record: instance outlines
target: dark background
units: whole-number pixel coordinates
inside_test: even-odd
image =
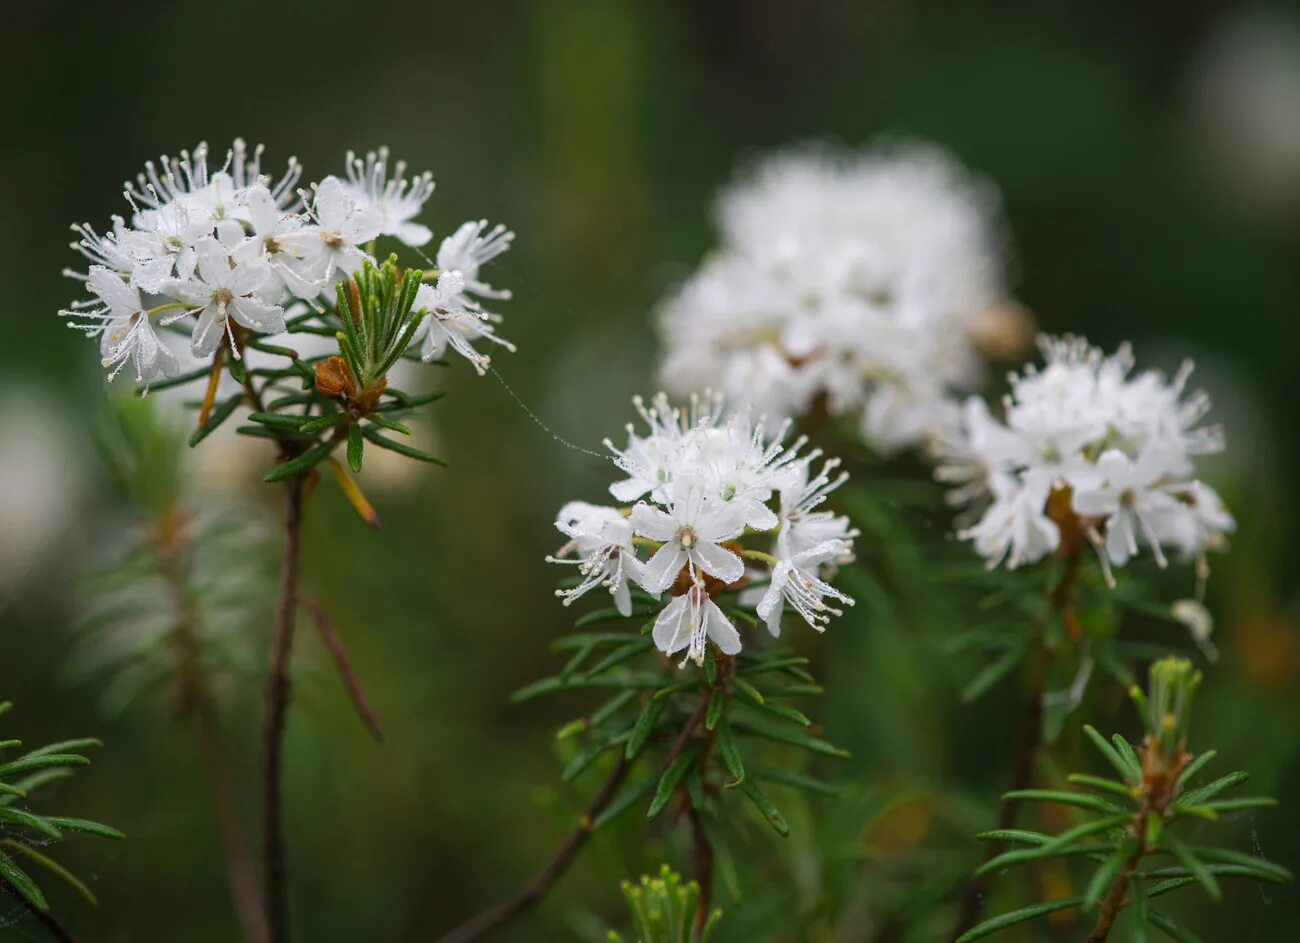
[[[105,399],[95,351],[54,316],[78,291],[58,271],[74,262],[66,225],[124,211],[118,185],[149,157],[207,140],[220,152],[236,134],[267,145],[269,169],[296,153],[311,179],[342,170],[342,152],[384,144],[440,182],[426,218],[441,237],[463,218],[503,219],[519,233],[515,248],[491,269],[491,281],[515,290],[502,331],[520,350],[495,360],[516,393],[561,436],[592,449],[631,417],[628,396],[651,390],[656,349],[649,315],[657,298],[710,247],[709,198],[748,153],[815,136],[856,144],[893,131],[938,140],[1000,185],[1016,250],[1016,291],[1046,330],[1079,332],[1106,346],[1131,338],[1144,364],[1197,357],[1231,446],[1206,472],[1238,513],[1239,535],[1211,585],[1222,659],[1208,674],[1197,732],[1284,806],[1222,827],[1223,842],[1300,866],[1297,595],[1295,361],[1300,321],[1300,170],[1264,179],[1257,139],[1214,122],[1203,106],[1205,49],[1248,6],[1226,2],[662,3],[620,1],[522,4],[231,3],[216,5],[35,4],[10,13],[0,66],[3,303],[0,388],[4,502],[36,518],[0,536],[6,570],[0,607],[0,696],[19,702],[4,734],[36,741],[93,733],[107,742],[95,765],[57,795],[62,810],[106,819],[131,835],[123,846],[77,843],[67,857],[94,880],[100,911],[61,895],[58,906],[86,940],[216,942],[235,938],[196,755],[163,690],[113,715],[102,710],[103,681],[68,678],[78,572],[103,554],[122,518],[86,432]],[[551,732],[584,705],[562,699],[512,709],[507,692],[559,664],[546,648],[571,617],[553,598],[553,512],[568,498],[598,499],[609,468],[551,438],[494,379],[456,368],[429,424],[450,464],[373,491],[385,530],[365,530],[332,488],[322,488],[309,516],[305,583],[332,611],[389,734],[376,746],[355,721],[315,638],[304,632],[288,746],[287,796],[297,940],[421,940],[520,885],[548,857],[588,784],[561,788]],[[818,830],[797,814],[787,871],[775,844],[756,837],[749,909],[721,900],[750,939],[803,939],[789,917],[826,887],[868,917],[851,925],[876,937],[899,849],[938,841],[933,795],[972,797],[958,820],[980,828],[1004,779],[1016,703],[1009,690],[961,711],[956,692],[973,667],[941,660],[883,603],[867,602],[810,647],[827,688],[828,735],[852,748],[856,802],[806,812],[829,824]],[[616,881],[681,856],[677,836],[657,830],[643,859],[633,829],[595,842],[549,902],[501,939],[569,939],[618,917]],[[1224,905],[1169,904],[1208,940],[1284,940],[1300,926],[1296,892],[1229,883]],[[257,676],[224,684],[224,721],[251,824],[259,707]],[[277,496],[237,464],[208,474],[269,519]],[[40,933],[0,907],[0,939],[40,939]],[[1276,6],[1269,35],[1300,29],[1296,9]],[[1300,122],[1300,92],[1293,86],[1271,120]],[[920,797],[921,816],[890,823],[889,810]],[[919,921],[902,940],[939,939]],[[1133,727],[1123,704],[1114,704],[1114,725]],[[1045,925],[1020,938],[1053,939]]]

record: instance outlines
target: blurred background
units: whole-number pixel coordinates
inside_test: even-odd
[[[87,940],[213,943],[236,938],[197,752],[166,686],[119,704],[105,676],[75,671],[81,572],[111,557],[129,515],[89,435],[107,397],[94,348],[54,316],[79,292],[59,271],[75,262],[67,225],[124,211],[119,184],[148,158],[208,140],[220,152],[235,135],[266,143],[269,168],[296,154],[311,179],[342,170],[343,152],[384,144],[440,184],[424,218],[442,236],[466,217],[505,221],[519,237],[489,279],[514,290],[502,331],[520,350],[494,358],[505,382],[561,437],[591,449],[632,417],[628,397],[653,387],[655,301],[711,247],[710,196],[748,154],[810,137],[860,144],[889,131],[937,140],[999,185],[1015,247],[1015,290],[1045,330],[1082,332],[1107,348],[1130,338],[1142,363],[1170,366],[1191,355],[1228,431],[1229,450],[1205,471],[1239,518],[1232,554],[1216,560],[1210,600],[1221,654],[1198,705],[1198,733],[1283,807],[1225,825],[1224,842],[1300,869],[1300,664],[1295,391],[1300,289],[1300,7],[1199,0],[1106,5],[1083,2],[646,2],[271,4],[231,0],[220,7],[37,3],[12,12],[0,72],[6,224],[0,227],[5,302],[0,350],[0,697],[18,702],[3,735],[39,741],[94,734],[106,742],[93,767],[57,793],[59,808],[119,825],[130,841],[71,845],[68,860],[93,880],[101,909],[56,895],[68,924]],[[287,802],[297,940],[425,940],[523,884],[550,855],[592,784],[561,788],[552,732],[586,705],[561,699],[510,708],[508,692],[560,664],[547,645],[572,619],[553,597],[554,512],[566,499],[598,499],[609,468],[534,424],[498,380],[460,367],[437,375],[453,392],[430,411],[421,436],[452,464],[362,476],[386,527],[367,530],[333,488],[321,488],[310,508],[304,582],[334,617],[388,736],[376,745],[356,720],[316,636],[303,630],[288,741]],[[905,599],[859,584],[864,603],[808,649],[829,694],[811,709],[853,754],[850,799],[790,810],[796,834],[783,848],[756,834],[744,906],[724,898],[726,939],[940,940],[952,917],[915,915],[915,880],[894,867],[912,849],[974,865],[980,851],[964,836],[988,824],[1008,767],[1016,702],[1011,687],[963,710],[957,694],[973,667],[939,657]],[[644,857],[635,822],[595,840],[548,902],[501,934],[500,940],[596,939],[592,928],[619,921],[617,880],[685,857],[672,829],[655,829]],[[1297,892],[1233,884],[1217,909],[1188,896],[1169,907],[1207,939],[1282,940],[1300,928]],[[274,520],[279,493],[258,483],[260,457],[242,461],[217,439],[191,466],[194,504]],[[251,828],[262,681],[256,670],[220,679],[222,726]],[[41,932],[0,903],[0,939],[41,939]],[[269,605],[247,639],[256,666],[269,633]],[[1044,923],[1007,939],[1048,940],[1061,930]],[[1131,716],[1116,696],[1112,728],[1133,731]]]

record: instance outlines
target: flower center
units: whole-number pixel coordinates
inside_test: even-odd
[[[342,236],[336,233],[328,232],[321,232],[321,239],[328,247],[333,249],[342,246],[344,242]]]
[[[696,542],[696,536],[692,527],[687,526],[679,529],[677,533],[677,538],[683,549],[688,550],[692,549]]]

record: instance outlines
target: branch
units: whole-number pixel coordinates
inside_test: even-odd
[[[269,671],[265,692],[265,721],[263,731],[263,793],[265,882],[270,936],[273,943],[285,943],[289,938],[289,918],[286,891],[286,873],[281,794],[283,741],[290,695],[289,661],[293,642],[300,555],[304,477],[296,474],[285,481],[284,529],[285,541]]]
[[[330,652],[345,688],[362,722],[377,741],[383,741],[383,732],[352,667],[343,642],[316,597],[303,597],[301,601],[311,615],[322,640]]]
[[[471,943],[538,903],[565,873],[578,853],[590,838],[595,820],[613,799],[631,765],[620,753],[617,764],[591,803],[579,818],[579,824],[567,837],[557,852],[529,886],[513,897],[481,913],[441,937],[436,943]],[[705,715],[709,700],[706,694],[658,768],[666,769],[684,749]]]

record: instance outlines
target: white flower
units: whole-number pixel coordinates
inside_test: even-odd
[[[311,207],[311,213],[315,223],[287,236],[281,241],[296,258],[285,263],[281,270],[290,289],[299,297],[310,299],[330,290],[334,281],[351,275],[361,268],[367,254],[359,247],[380,235],[381,219],[375,211],[363,208],[349,195],[343,183],[336,177],[328,176],[317,185]]]
[[[778,561],[771,571],[771,583],[755,609],[773,636],[779,636],[783,601],[787,601],[806,622],[817,631],[823,632],[832,615],[841,616],[842,610],[826,604],[825,599],[829,597],[851,606],[855,601],[816,576],[819,567],[842,554],[843,544],[838,541],[829,541],[823,544]]]
[[[656,648],[669,655],[685,649],[687,659],[702,665],[707,640],[712,640],[724,654],[733,655],[741,650],[741,640],[734,626],[705,590],[703,584],[695,582],[685,594],[674,597],[656,618],[652,635]]]
[[[96,301],[75,303],[73,309],[60,313],[76,319],[68,325],[101,339],[101,354],[104,367],[110,368],[109,379],[113,380],[128,361],[135,366],[137,381],[146,382],[160,376],[174,376],[178,372],[176,357],[158,337],[143,304],[138,290],[124,281],[121,275],[102,266],[92,266],[87,277],[87,286],[97,297]]]
[[[1096,545],[1106,567],[1125,565],[1145,545],[1159,565],[1165,565],[1165,546],[1195,557],[1218,545],[1234,525],[1216,493],[1192,479],[1196,457],[1222,449],[1221,429],[1199,425],[1210,405],[1204,393],[1185,393],[1191,365],[1186,363],[1171,380],[1152,370],[1132,376],[1133,356],[1126,344],[1109,357],[1077,337],[1039,339],[1046,363],[1041,369],[1031,366],[1011,378],[1012,389],[1004,402],[1004,420],[995,419],[979,400],[969,399],[936,448],[941,459],[935,476],[959,487],[950,495],[954,503],[972,505],[981,517],[961,532],[994,567],[1004,560],[1012,567],[1033,562],[1056,550],[1062,540],[1058,517],[1069,513]],[[1059,498],[1051,517],[1047,508],[1053,495]]]
[[[377,216],[380,234],[393,236],[410,247],[424,246],[434,234],[427,226],[412,222],[434,191],[433,175],[427,171],[409,180],[405,179],[406,163],[397,161],[390,178],[388,171],[389,150],[383,146],[377,152],[369,152],[363,161],[349,150],[346,160],[348,180],[343,185],[349,197],[364,210],[373,212]]]
[[[214,239],[204,239],[197,248],[197,277],[169,282],[168,292],[190,307],[189,313],[199,315],[190,341],[194,356],[205,357],[215,352],[223,333],[229,337],[232,352],[238,355],[231,321],[257,333],[276,333],[285,330],[284,311],[280,306],[260,300],[265,293],[277,294],[277,287],[268,264],[261,259],[233,265],[226,247]]]
[[[721,398],[692,396],[690,410],[680,410],[672,406],[664,393],[658,393],[648,407],[640,396],[633,397],[634,406],[651,431],[645,435],[638,434],[632,424],[627,424],[628,448],[619,450],[608,438],[603,444],[615,455],[614,464],[631,477],[610,486],[610,493],[619,501],[632,501],[649,493],[662,504],[666,486],[674,481],[677,473],[687,460],[686,451],[695,430],[709,427],[718,419],[721,409]]]
[[[626,617],[631,613],[630,583],[643,584],[643,565],[637,557],[632,543],[633,529],[627,518],[618,509],[593,505],[583,502],[570,502],[560,510],[555,527],[571,540],[549,562],[571,562],[577,564],[582,580],[576,587],[557,592],[567,606],[597,586],[607,586],[619,612]],[[577,556],[575,560],[563,560],[570,554]]]
[[[464,279],[463,291],[467,294],[483,298],[510,299],[511,293],[507,290],[494,289],[479,278],[481,266],[508,250],[514,238],[514,233],[499,224],[483,235],[488,225],[486,219],[464,223],[441,243],[437,256],[437,264],[440,272],[458,271]]]
[[[706,495],[702,489],[688,483],[673,488],[668,512],[642,502],[636,505],[631,512],[631,523],[635,533],[663,544],[645,565],[645,585],[653,592],[662,592],[672,585],[683,568],[687,568],[693,582],[701,571],[729,585],[744,576],[744,566],[739,556],[720,545],[739,536],[745,526],[736,509]]]
[[[479,310],[464,306],[464,279],[459,272],[443,272],[433,286],[425,282],[418,288],[413,307],[427,312],[412,340],[412,344],[421,344],[423,360],[429,361],[441,358],[449,346],[470,362],[480,376],[485,374],[492,360],[473,346],[474,341],[484,339],[512,352],[516,349],[513,344],[496,334],[489,314]]]
[[[780,528],[777,539],[778,557],[789,559],[802,555],[815,548],[825,549],[833,546],[834,551],[824,562],[848,563],[852,560],[852,542],[859,534],[845,517],[823,510],[815,510],[849,477],[845,471],[830,477],[840,463],[839,459],[831,459],[825,462],[821,471],[816,476],[810,475],[811,465],[820,452],[812,452],[792,468],[780,488]]]
[[[771,419],[802,415],[818,404],[832,415],[857,414],[864,438],[885,452],[926,441],[952,418],[947,393],[974,385],[981,373],[975,338],[987,330],[988,312],[1006,306],[996,194],[938,149],[913,145],[885,147],[855,155],[808,147],[770,157],[722,195],[719,206],[721,246],[661,309],[658,325],[666,352],[661,373],[666,384],[677,391],[715,385],[734,401],[748,401]]]
[[[249,188],[242,199],[251,232],[230,252],[237,264],[263,260],[267,262],[281,284],[286,284],[282,272],[285,265],[298,261],[287,248],[293,237],[304,225],[301,215],[283,213],[276,204],[275,198],[267,188],[259,184]]]

